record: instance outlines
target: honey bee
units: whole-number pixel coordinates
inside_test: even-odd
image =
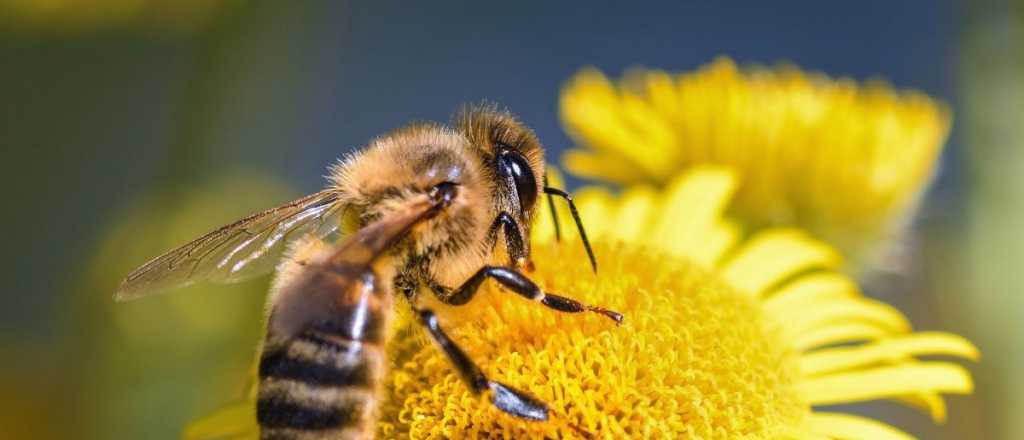
[[[446,305],[457,306],[468,303],[485,280],[493,279],[507,290],[563,313],[595,312],[621,323],[622,314],[544,291],[521,271],[531,270],[530,233],[541,193],[545,195],[554,214],[553,195],[567,201],[594,271],[597,265],[570,194],[546,185],[544,151],[535,134],[507,112],[488,105],[466,107],[454,118],[453,128],[431,123],[415,123],[378,138],[330,169],[327,189],[226,225],[154,259],[129,274],[116,293],[117,300],[131,299],[200,281],[234,281],[269,270],[280,261],[268,301],[267,330],[260,357],[257,417],[263,439],[371,438],[386,363],[385,352],[394,293],[410,308],[474,394],[485,395],[500,410],[523,419],[541,421],[549,419],[548,406],[533,395],[489,378],[444,332],[433,311],[420,305],[420,293],[432,294]]]

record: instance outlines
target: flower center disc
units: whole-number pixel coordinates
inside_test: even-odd
[[[411,434],[412,438],[454,437],[561,438],[580,437],[576,429],[623,438],[660,438],[684,436],[707,438],[775,437],[798,425],[809,409],[793,388],[797,355],[765,324],[761,307],[753,300],[736,292],[716,276],[685,260],[663,257],[649,251],[618,246],[598,245],[595,249],[602,269],[595,277],[577,243],[551,244],[536,246],[533,257],[538,270],[529,275],[547,290],[624,313],[625,321],[621,327],[596,314],[562,314],[488,284],[470,304],[461,307],[435,306],[454,339],[481,367],[488,376],[534,394],[551,406],[552,421],[538,423],[519,420],[492,408],[486,399],[473,396],[444,358],[403,316],[389,347],[392,361],[378,435],[384,439]]]

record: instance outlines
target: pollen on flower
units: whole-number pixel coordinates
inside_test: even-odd
[[[713,274],[685,261],[661,257],[637,248],[600,245],[595,249],[601,257],[601,270],[596,277],[573,249],[551,243],[534,248],[537,270],[532,275],[545,289],[620,311],[627,317],[621,327],[595,314],[561,314],[493,286],[483,290],[471,304],[457,308],[438,307],[452,327],[451,335],[490,377],[530,392],[551,405],[552,421],[542,423],[522,421],[494,409],[486,400],[472,395],[437,349],[404,329],[394,340],[391,353],[396,361],[386,388],[390,403],[383,408],[379,437],[406,436],[413,438],[578,438],[578,429],[612,438],[659,438],[687,435],[693,438],[752,436],[773,438],[799,423],[807,408],[795,390],[796,355],[766,327],[759,307],[748,297],[737,293]]]

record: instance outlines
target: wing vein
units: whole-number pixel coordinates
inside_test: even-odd
[[[276,263],[275,258],[288,242],[308,232],[323,237],[337,232],[338,227],[324,228],[325,224],[343,209],[340,194],[333,190],[324,190],[295,200],[274,208],[252,214],[237,221],[221,227],[149,261],[130,273],[122,283],[115,295],[119,299],[129,299],[156,293],[204,280],[230,282],[267,272]]]

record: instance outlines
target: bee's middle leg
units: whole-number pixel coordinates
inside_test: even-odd
[[[462,378],[475,394],[489,392],[491,403],[504,412],[526,419],[539,421],[548,420],[549,416],[547,405],[535,397],[525,392],[496,381],[489,380],[480,369],[445,333],[441,327],[435,315],[430,309],[414,309],[421,324],[426,328],[430,335],[449,359]]]
[[[570,298],[545,292],[535,283],[524,275],[513,268],[496,266],[484,266],[458,288],[454,290],[441,288],[440,286],[432,285],[434,291],[439,291],[441,301],[450,305],[463,305],[471,300],[485,279],[492,278],[510,290],[526,298],[539,302],[547,307],[566,313],[593,312],[602,314],[619,323],[623,321],[623,316],[617,312],[596,306],[587,305]]]

